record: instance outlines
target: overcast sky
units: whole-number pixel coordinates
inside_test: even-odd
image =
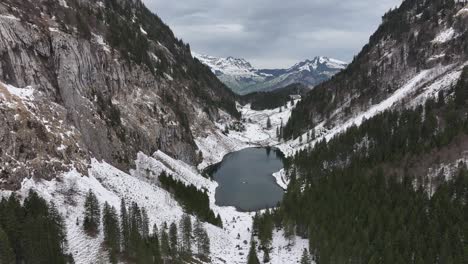
[[[177,36],[190,44],[193,51],[204,54],[222,57],[232,56],[248,59],[255,67],[264,68],[281,68],[288,67],[299,61],[319,55],[332,57],[346,61],[351,61],[353,56],[368,42],[369,37],[380,24],[382,15],[391,8],[400,4],[402,0],[354,0],[350,1],[342,0],[143,0],[150,9],[162,18],[164,22],[170,26]]]

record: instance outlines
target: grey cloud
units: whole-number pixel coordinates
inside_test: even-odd
[[[164,20],[174,31],[177,36],[189,43],[194,51],[216,56],[233,56],[246,58],[258,67],[286,67],[295,62],[318,55],[332,57],[349,62],[367,41],[370,35],[380,23],[383,13],[401,3],[401,0],[356,0],[352,1],[336,0],[187,0],[180,1],[168,0],[144,0],[147,6]]]

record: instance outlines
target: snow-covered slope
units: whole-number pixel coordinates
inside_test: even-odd
[[[64,218],[67,230],[68,248],[77,264],[87,264],[99,262],[107,263],[107,252],[103,250],[101,246],[103,239],[102,231],[96,238],[91,238],[84,233],[82,226],[84,211],[84,202],[86,193],[91,190],[95,193],[101,205],[106,202],[119,209],[121,198],[125,198],[128,203],[135,202],[147,210],[151,227],[155,224],[159,226],[164,222],[178,222],[183,214],[183,210],[170,193],[158,186],[158,175],[163,171],[169,172],[173,177],[184,182],[207,190],[210,198],[210,206],[223,220],[224,229],[204,223],[211,241],[211,255],[212,263],[244,264],[248,255],[253,213],[239,212],[233,207],[220,207],[216,205],[214,199],[217,183],[207,179],[198,173],[196,169],[179,160],[176,160],[159,151],[151,157],[139,152],[136,162],[136,168],[130,173],[123,172],[109,164],[92,159],[87,176],[75,170],[65,173],[58,179],[50,181],[43,180],[25,179],[18,193],[20,197],[25,197],[31,188],[48,201],[55,204]],[[282,230],[277,230],[274,235],[272,259],[271,263],[284,263],[288,261],[298,262],[303,249],[308,247],[308,241],[297,237],[293,246],[282,237]],[[0,191],[0,197],[10,195],[10,191]]]
[[[335,136],[345,131],[352,126],[359,126],[363,121],[387,110],[414,107],[425,103],[428,98],[436,98],[440,90],[447,93],[454,86],[459,79],[464,66],[468,65],[468,61],[463,64],[445,66],[439,65],[427,70],[423,70],[410,79],[392,94],[391,94],[384,100],[367,108],[366,110],[354,113],[352,117],[339,120],[331,126],[327,126],[326,121],[320,123],[297,138],[282,143],[277,146],[286,155],[292,155],[297,151],[305,148],[309,146],[313,147],[318,142],[331,139]],[[307,138],[307,134],[315,131],[316,138],[308,142],[304,139]],[[340,115],[343,109],[338,109],[330,118]]]
[[[287,69],[256,69],[250,63],[244,59],[230,57],[226,58],[220,58],[196,53],[192,53],[193,56],[209,67],[216,76],[230,88],[235,92],[241,94],[245,94],[258,91],[269,91],[284,87],[294,83],[301,83],[311,88],[320,83],[328,79],[338,72],[346,68],[347,63],[335,59],[324,57],[316,57],[311,60],[306,60],[298,63]]]

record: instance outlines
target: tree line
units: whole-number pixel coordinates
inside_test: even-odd
[[[202,191],[197,189],[195,186],[191,185],[188,186],[178,180],[174,179],[169,175],[165,172],[162,172],[158,178],[163,188],[174,194],[176,200],[181,203],[185,210],[189,213],[197,215],[202,221],[210,223],[217,226],[222,227],[222,221],[219,213],[216,217],[214,213],[211,209],[209,203],[209,198],[206,190]]]
[[[85,197],[83,220],[77,219],[76,224],[81,225],[85,234],[90,237],[95,237],[102,232],[104,236],[103,246],[108,254],[110,264],[119,262],[148,264],[171,263],[184,263],[193,261],[195,257],[200,260],[210,261],[210,240],[207,232],[202,222],[197,218],[192,225],[192,217],[187,214],[183,215],[179,223],[173,222],[169,225],[165,221],[159,228],[155,223],[150,230],[150,222],[146,209],[133,202],[129,203],[122,198],[119,213],[116,208],[105,202],[102,207],[94,193],[90,190]],[[31,190],[22,204],[14,193],[7,198],[3,197],[0,202],[0,263],[4,264],[17,263],[74,263],[73,257],[69,254],[64,220],[53,203],[49,204],[35,192]]]
[[[17,263],[73,263],[73,259],[71,255],[66,254],[67,248],[66,232],[63,219],[54,204],[49,204],[34,191],[30,191],[23,204],[19,200],[14,193],[7,198],[2,198],[0,202],[0,263],[4,264]]]
[[[121,202],[119,215],[116,208],[105,202],[101,213],[99,202],[95,194],[90,190],[86,197],[84,207],[85,211],[83,223],[83,229],[89,236],[94,237],[99,233],[102,225],[102,231],[104,235],[104,246],[107,250],[109,255],[109,262],[114,263],[125,262],[150,264],[167,263],[185,263],[188,261],[193,261],[193,256],[206,261],[210,261],[210,242],[208,234],[201,221],[197,218],[193,226],[191,217],[187,214],[183,215],[179,223],[173,222],[169,225],[165,221],[159,228],[155,223],[150,230],[150,222],[146,209],[134,202],[129,205],[123,198]],[[192,242],[197,248],[192,248]]]

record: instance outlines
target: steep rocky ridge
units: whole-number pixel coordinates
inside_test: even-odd
[[[424,85],[409,85],[422,90],[441,80],[446,76],[458,72],[468,59],[468,34],[467,29],[468,21],[466,1],[447,1],[405,0],[400,7],[385,14],[381,25],[349,66],[330,80],[318,86],[306,96],[295,109],[285,129],[286,138],[296,137],[321,123],[325,122],[328,130],[379,104],[392,96],[412,80]],[[404,101],[408,102],[418,96],[418,91],[412,91],[411,96],[405,96]],[[447,83],[443,89],[449,89],[452,83]],[[403,107],[412,106],[403,102]]]
[[[169,28],[138,0],[127,1],[119,0],[94,1],[80,0],[4,0],[0,5],[0,79],[3,83],[0,88],[0,185],[7,188],[17,188],[24,177],[32,176],[51,178],[58,172],[72,168],[85,168],[92,157],[104,160],[121,169],[128,170],[139,151],[150,154],[159,149],[193,165],[198,162],[199,158],[192,134],[198,124],[213,125],[212,121],[217,119],[219,108],[235,117],[239,116],[234,103],[236,96],[219,81],[206,66],[192,59],[189,46],[176,38]],[[29,96],[22,96],[27,91]]]

